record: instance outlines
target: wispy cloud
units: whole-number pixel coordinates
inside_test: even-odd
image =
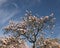
[[[6,12],[2,10],[1,12],[0,10],[0,23],[3,24],[8,20],[13,17],[13,16],[17,14],[18,11],[14,11],[10,13],[11,12]]]
[[[0,0],[0,22],[1,24],[0,25],[4,24],[8,20],[18,13],[18,9],[17,8],[18,8],[18,5],[16,4],[17,3],[11,2],[12,5],[9,5],[10,3],[7,3],[8,2],[8,0]],[[12,8],[9,8],[9,11],[8,8],[9,6],[14,6],[15,7],[15,9]],[[3,9],[1,8],[4,3],[4,8]],[[8,7],[6,5],[9,5]],[[5,7],[6,6],[6,7]],[[6,8],[6,9],[5,9]],[[7,11],[8,10],[8,11]]]
[[[12,5],[13,5],[17,8],[19,8],[17,4],[16,3],[12,3]]]
[[[0,6],[8,1],[6,0],[0,0]]]

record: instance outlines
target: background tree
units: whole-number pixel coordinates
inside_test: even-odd
[[[36,48],[38,47],[38,48],[42,47],[40,48],[60,48],[60,46],[59,39],[53,38],[55,39],[49,38],[47,38],[43,40],[43,44],[41,46],[41,37],[40,39],[36,41]]]
[[[25,15],[25,16],[22,21],[18,22],[19,23],[12,21],[10,21],[9,25],[4,28],[5,30],[4,34],[9,33],[11,33],[14,37],[19,38],[17,37],[21,38],[25,38],[24,39],[29,41],[29,42],[33,44],[33,47],[31,48],[36,48],[36,41],[39,39],[41,39],[42,44],[41,42],[40,45],[41,43],[42,45],[45,38],[45,34],[44,30],[52,30],[54,26],[55,20],[54,22],[55,19],[53,13],[51,15],[42,17],[40,18],[36,16],[32,15],[31,11],[29,12],[27,11]],[[41,37],[42,38],[40,38],[40,37]]]

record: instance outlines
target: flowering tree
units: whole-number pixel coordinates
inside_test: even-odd
[[[13,21],[10,21],[9,25],[4,28],[5,29],[5,32],[4,33],[11,33],[14,37],[18,38],[19,37],[23,38],[29,41],[31,43],[33,44],[33,47],[32,48],[36,48],[36,43],[38,39],[40,39],[41,36],[41,39],[43,39],[43,40],[41,40],[43,42],[39,44],[43,44],[44,37],[45,33],[44,30],[49,30],[49,29],[52,30],[54,26],[55,21],[54,20],[55,20],[53,13],[50,15],[49,16],[44,16],[44,17],[39,18],[31,14],[31,12],[28,12],[25,14],[25,16],[22,21],[19,22],[17,23]],[[43,37],[43,38],[42,38]]]
[[[24,41],[21,39],[17,39],[14,37],[10,37],[6,38],[0,39],[0,48],[28,48],[28,47],[25,42],[26,41]]]

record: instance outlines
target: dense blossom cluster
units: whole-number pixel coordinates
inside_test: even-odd
[[[27,48],[28,46],[27,47],[25,41],[21,40],[22,39],[17,39],[14,37],[8,37],[10,38],[6,38],[0,39],[0,48],[25,48],[26,47]]]

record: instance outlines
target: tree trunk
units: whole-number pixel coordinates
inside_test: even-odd
[[[33,48],[35,48],[35,43],[33,43]]]

